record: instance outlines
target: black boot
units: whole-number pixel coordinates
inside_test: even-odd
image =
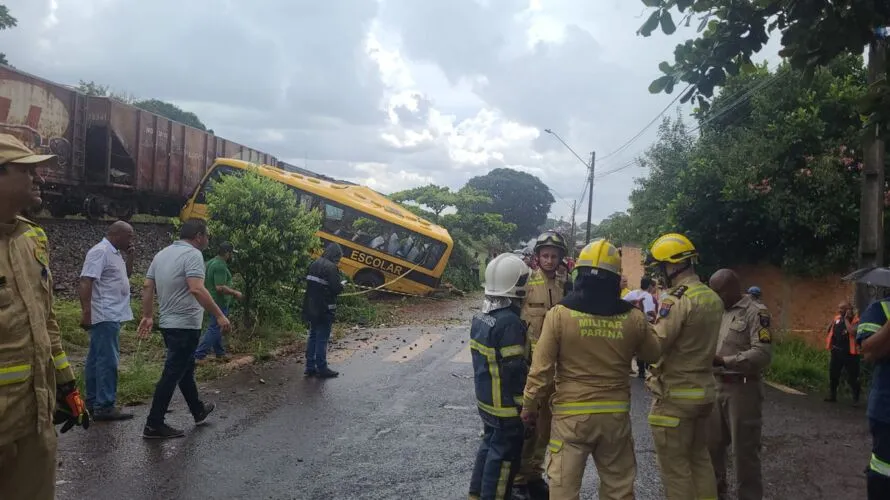
[[[315,376],[319,378],[335,378],[339,376],[339,372],[332,370],[329,368],[325,368],[318,371]]]
[[[541,478],[531,480],[528,484],[528,491],[532,500],[547,500],[550,498],[549,485]]]

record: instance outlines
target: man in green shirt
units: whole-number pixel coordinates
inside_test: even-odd
[[[242,293],[232,288],[232,276],[227,264],[234,254],[233,244],[224,241],[219,248],[218,255],[206,262],[205,279],[205,286],[208,291],[225,316],[228,316],[233,297],[241,301]],[[218,359],[225,359],[226,356],[222,340],[222,334],[219,326],[216,321],[215,317],[211,317],[208,326],[198,347],[195,352],[195,360],[204,360],[212,348]]]

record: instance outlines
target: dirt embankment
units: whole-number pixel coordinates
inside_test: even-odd
[[[56,295],[62,297],[72,297],[76,294],[77,284],[84,259],[90,248],[102,240],[110,222],[93,222],[82,220],[66,220],[38,219],[37,221],[45,230],[49,239],[51,261],[50,266],[54,279]],[[133,223],[136,235],[137,253],[133,271],[138,274],[144,274],[155,254],[174,240],[173,225],[152,223]],[[138,289],[133,293],[141,293]]]

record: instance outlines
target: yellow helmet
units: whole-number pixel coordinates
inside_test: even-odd
[[[575,263],[574,269],[577,269],[579,273],[584,274],[589,273],[596,274],[600,271],[608,272],[620,276],[621,272],[621,258],[620,251],[615,246],[605,239],[598,239],[586,245],[581,251]]]
[[[661,236],[652,243],[646,256],[645,263],[648,268],[661,263],[667,263],[678,264],[698,257],[698,253],[691,241],[684,235],[677,233],[669,233]]]

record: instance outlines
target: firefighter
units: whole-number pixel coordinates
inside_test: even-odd
[[[12,135],[0,134],[0,417],[0,496],[5,500],[52,500],[55,495],[57,436],[53,426],[62,423],[61,433],[77,425],[88,428],[90,420],[75,383],[73,370],[62,347],[59,326],[53,312],[53,287],[46,234],[38,225],[16,215],[41,203],[40,187],[44,182],[35,170],[40,164],[57,161],[55,155],[36,155]]]
[[[469,498],[487,500],[508,498],[515,475],[519,467],[524,436],[524,427],[519,417],[519,412],[528,369],[526,327],[519,317],[522,300],[531,270],[517,255],[502,253],[488,264],[485,274],[485,296],[482,311],[472,319],[470,343],[474,373],[474,382],[478,408],[484,428],[471,479]]]
[[[546,231],[537,238],[534,247],[534,252],[539,268],[532,273],[528,285],[528,294],[523,307],[521,317],[528,327],[529,351],[529,361],[531,361],[546,313],[563,299],[571,285],[565,273],[559,272],[560,264],[567,254],[567,246],[564,238],[556,231]],[[543,478],[543,467],[550,430],[550,416],[549,409],[545,407],[539,416],[539,425],[534,433],[530,433],[523,446],[522,464],[516,478],[516,484],[513,496],[520,500],[527,498],[545,499],[549,497],[547,484]],[[552,394],[553,390],[552,384],[547,390]]]
[[[874,370],[868,398],[867,414],[869,421],[869,427],[872,438],[872,452],[867,470],[867,499],[872,500],[881,500],[890,498],[890,320],[890,297],[885,297],[868,306],[861,316],[857,329],[856,341],[860,348],[865,362],[874,363]]]
[[[661,277],[670,290],[661,302],[654,328],[662,343],[662,355],[656,364],[652,365],[647,383],[652,393],[653,401],[648,420],[650,424],[663,486],[668,500],[681,500],[717,498],[716,483],[707,442],[709,419],[715,400],[715,382],[712,371],[712,363],[716,351],[717,337],[723,315],[723,304],[719,296],[699,280],[694,267],[698,254],[690,240],[682,234],[670,233],[656,239],[647,251],[646,264],[652,273]]]
[[[549,444],[551,455],[548,471],[551,498],[578,499],[587,458],[592,454],[600,479],[599,498],[633,499],[636,468],[630,416],[630,387],[626,368],[634,355],[648,362],[655,362],[660,354],[659,341],[643,312],[618,297],[621,265],[617,249],[606,240],[597,240],[587,245],[578,256],[575,291],[565,298],[547,314],[524,392],[522,419],[529,426],[541,425],[537,418],[551,402],[549,389],[555,380],[556,390],[552,398],[552,432]]]
[[[709,282],[710,287],[721,297],[725,310],[719,332],[717,349],[713,362],[717,384],[717,400],[712,414],[709,441],[710,453],[718,488],[719,498],[727,498],[726,463],[726,447],[731,444],[736,481],[736,499],[741,500],[760,500],[763,496],[761,461],[762,402],[764,395],[762,373],[770,364],[772,356],[769,310],[750,295],[743,295],[739,276],[730,269],[721,269],[714,273]]]

